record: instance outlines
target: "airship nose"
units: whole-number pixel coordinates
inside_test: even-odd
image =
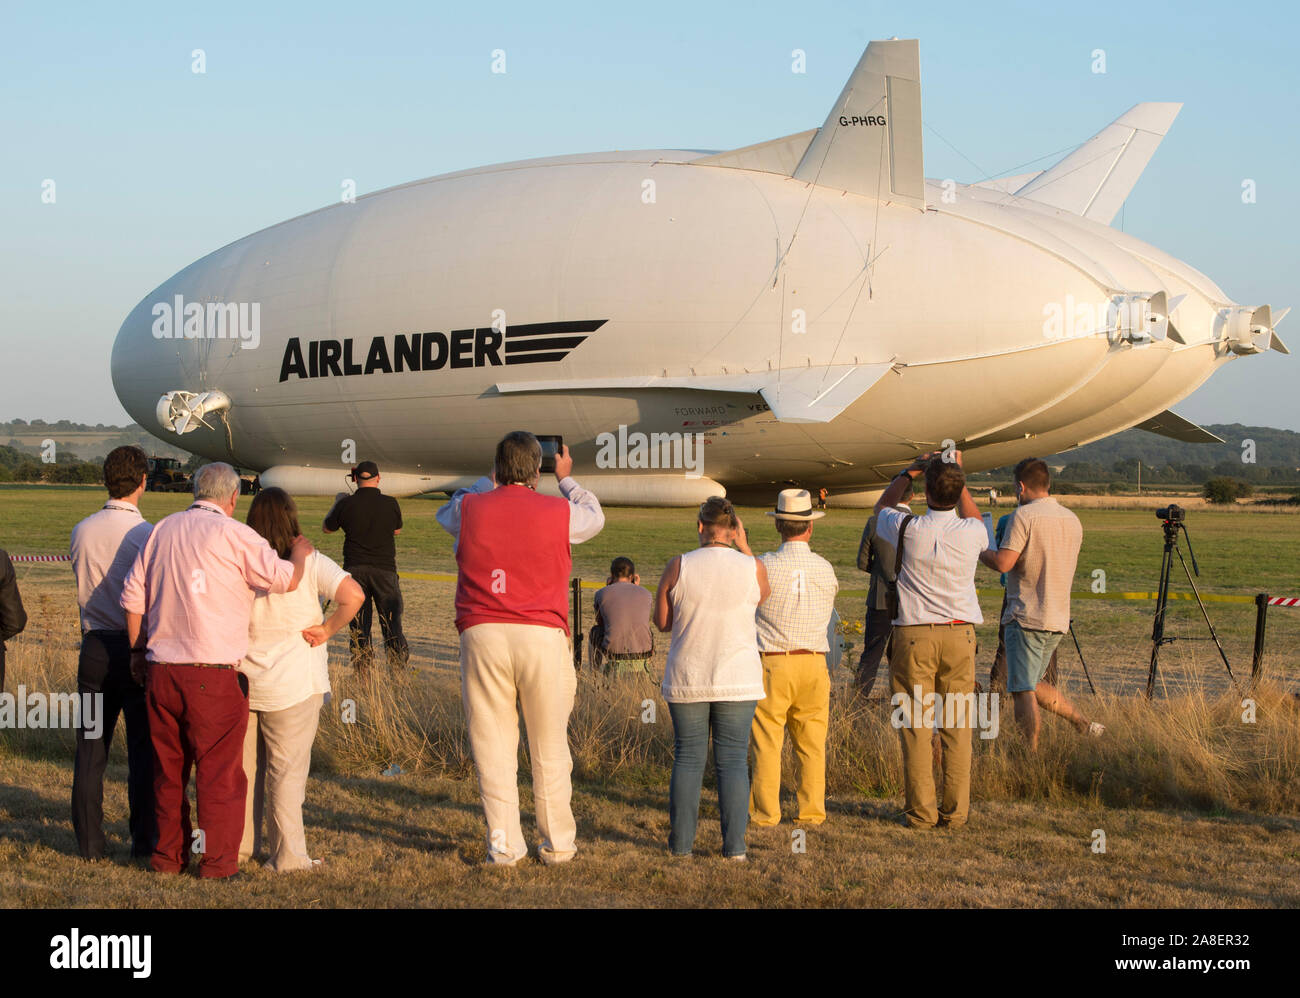
[[[178,373],[175,352],[168,356],[166,341],[156,339],[151,332],[153,321],[151,295],[139,303],[129,314],[118,331],[112,350],[110,367],[112,380],[117,396],[131,417],[144,428],[155,433],[160,429],[154,414],[158,399],[165,390],[163,382],[174,381]]]
[[[158,415],[166,410],[160,403],[168,393],[180,390],[201,391],[202,372],[194,369],[195,343],[182,338],[180,325],[172,321],[173,298],[160,287],[144,299],[131,311],[120,328],[113,346],[110,367],[112,381],[119,399],[132,418],[148,431],[164,438],[177,431]]]

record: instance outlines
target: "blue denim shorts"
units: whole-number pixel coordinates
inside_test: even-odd
[[[1023,628],[1013,619],[1004,625],[1004,638],[1007,668],[1007,690],[1012,693],[1033,691],[1042,679],[1053,653],[1065,635],[1059,632]]]

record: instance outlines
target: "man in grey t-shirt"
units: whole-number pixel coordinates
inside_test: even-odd
[[[1016,717],[1032,749],[1036,750],[1040,724],[1039,707],[1068,719],[1081,734],[1100,735],[1105,727],[1089,720],[1052,684],[1044,680],[1044,672],[1054,651],[1070,627],[1070,592],[1082,539],[1082,528],[1076,515],[1049,496],[1050,472],[1043,460],[1028,457],[1015,466],[1015,483],[1019,505],[1007,528],[1006,536],[996,551],[987,550],[980,554],[981,563],[1006,575],[1006,607],[1003,617],[1007,665],[1007,691],[1013,694]]]
[[[603,666],[606,675],[642,671],[650,673],[649,663],[654,647],[650,618],[653,611],[653,594],[641,586],[633,562],[627,557],[617,557],[611,563],[608,584],[595,593],[593,604],[597,622],[588,637],[592,666]]]

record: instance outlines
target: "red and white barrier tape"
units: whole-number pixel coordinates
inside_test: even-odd
[[[71,562],[71,555],[10,555],[11,562]],[[401,573],[403,578],[425,579],[439,581],[455,581],[455,575],[438,575],[419,573]],[[1278,597],[1269,597],[1267,603],[1271,606],[1300,606],[1300,597]],[[1233,596],[1217,596],[1202,594],[1202,598],[1207,600],[1238,601],[1244,602],[1249,601],[1251,597]],[[1154,598],[1156,594],[1140,593],[1116,593],[1112,597],[1139,597]],[[1086,593],[1074,593],[1073,596],[1084,597],[1094,594]],[[584,583],[584,587],[595,588],[596,584]]]

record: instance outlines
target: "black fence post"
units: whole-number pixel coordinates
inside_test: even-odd
[[[576,671],[580,671],[582,658],[582,647],[584,635],[582,617],[581,578],[573,578],[571,582],[572,600],[573,635],[573,664]]]
[[[1267,613],[1270,598],[1268,594],[1259,593],[1255,596],[1256,614],[1251,684],[1256,686],[1262,677],[1265,644]]]

